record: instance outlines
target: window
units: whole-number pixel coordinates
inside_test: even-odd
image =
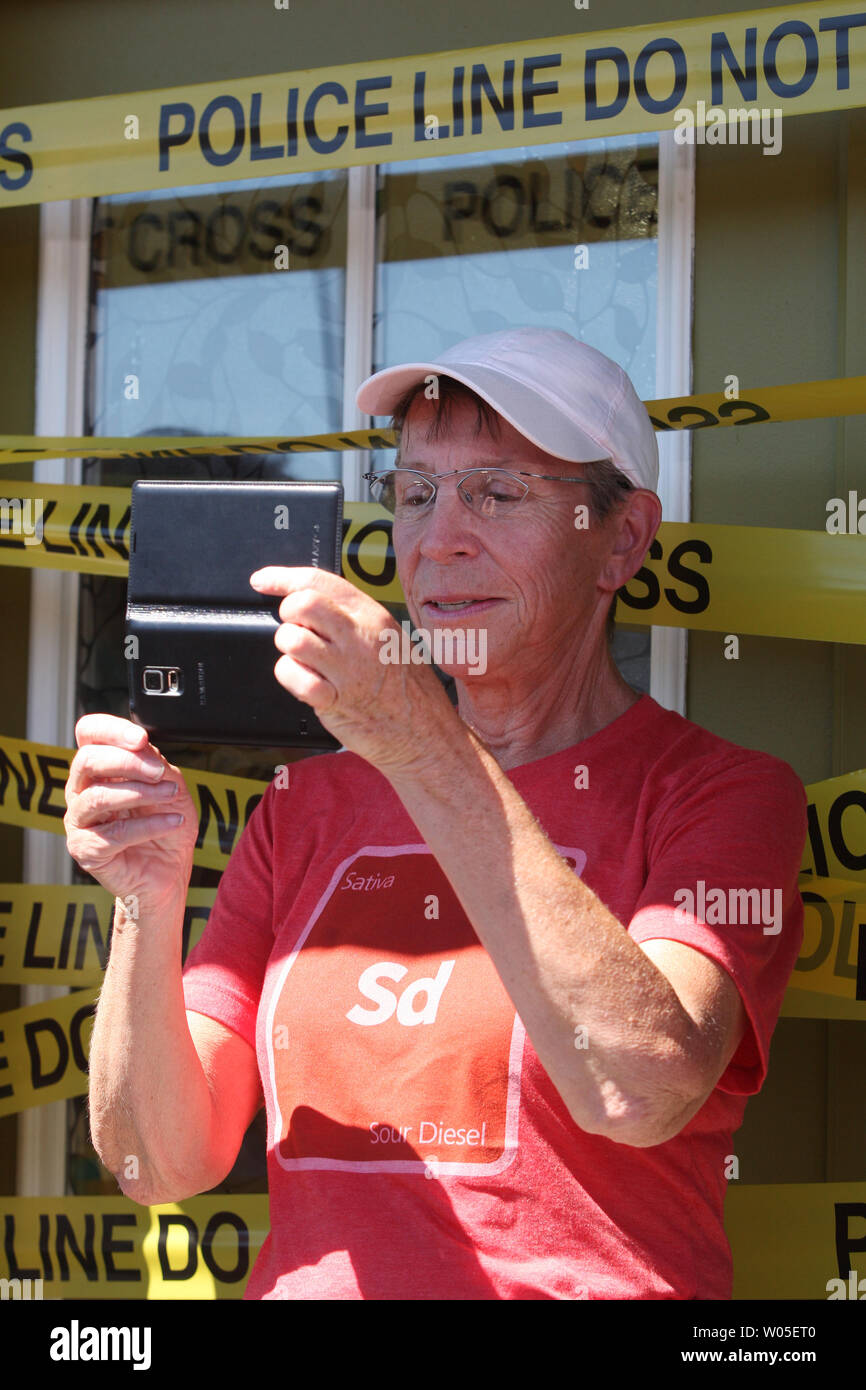
[[[321,433],[340,429],[344,340],[347,176],[340,171],[274,181],[266,180],[97,200],[94,221],[89,433],[130,436],[170,432],[211,435]],[[339,454],[303,456],[303,474],[293,472],[299,460],[278,454],[266,467],[266,476],[339,477]]]
[[[99,199],[93,206],[84,433],[124,436],[313,433],[364,426],[352,400],[361,378],[400,360],[423,360],[464,337],[524,322],[567,329],[621,362],[645,399],[687,390],[690,301],[691,152],[663,136],[578,144],[551,144],[517,150]],[[86,575],[80,579],[77,691],[81,709],[127,713],[122,635],[125,583]],[[362,498],[360,473],[371,464],[369,452],[204,458],[171,469],[165,459],[132,465],[85,459],[82,482],[129,485],[134,477],[343,477],[349,500]],[[648,690],[657,668],[673,672],[670,689],[683,689],[684,643],[665,648],[660,629],[621,627],[614,654],[629,683]],[[171,746],[174,762],[255,777],[269,778],[286,751]],[[69,1103],[68,1184],[74,1193],[115,1191],[89,1146],[83,1099]],[[229,1190],[266,1190],[262,1111],[225,1186]],[[685,519],[686,438],[659,441],[675,464],[661,484],[666,515]],[[47,653],[31,681],[56,682]],[[216,882],[213,871],[195,870],[193,885]],[[393,455],[381,450],[375,460],[385,466]]]

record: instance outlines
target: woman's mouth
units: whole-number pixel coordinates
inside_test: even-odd
[[[440,598],[426,600],[422,605],[422,611],[428,616],[445,616],[449,617],[471,615],[484,611],[503,601],[494,597],[465,597],[448,599]]]

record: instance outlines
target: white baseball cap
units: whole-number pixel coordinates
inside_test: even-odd
[[[657,490],[659,463],[654,428],[625,371],[607,356],[563,331],[528,326],[467,338],[431,361],[406,363],[378,371],[363,382],[356,394],[357,406],[371,416],[391,415],[398,400],[409,387],[430,375],[445,374],[471,388],[530,441],[554,457],[575,462],[590,462],[609,459],[639,488]]]

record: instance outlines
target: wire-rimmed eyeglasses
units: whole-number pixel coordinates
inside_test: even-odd
[[[566,477],[499,468],[474,468],[433,475],[409,468],[396,468],[367,472],[362,475],[369,483],[373,499],[401,521],[430,514],[441,480],[451,477],[458,477],[457,490],[465,505],[472,511],[487,518],[500,518],[513,512],[531,491],[523,478],[534,478],[559,482],[586,482],[583,477]]]

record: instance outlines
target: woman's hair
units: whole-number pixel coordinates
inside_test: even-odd
[[[455,402],[468,401],[476,407],[476,436],[485,429],[495,439],[501,434],[501,418],[492,406],[469,387],[449,376],[437,376],[436,411],[427,428],[427,442],[439,438],[448,425]],[[609,460],[582,464],[589,489],[589,510],[594,522],[603,523],[616,512],[633,488],[631,481]],[[423,380],[409,387],[397,401],[392,414],[391,425],[399,437],[395,467],[400,465],[400,437],[410,409],[416,398],[427,391]],[[615,594],[607,614],[607,638],[611,642],[615,629],[615,614],[617,599]]]

